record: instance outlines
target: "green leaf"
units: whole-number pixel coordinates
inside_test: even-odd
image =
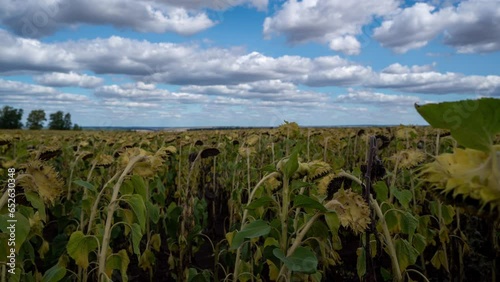
[[[7,229],[10,225],[15,225],[15,245],[16,253],[19,253],[19,251],[26,239],[30,231],[30,225],[29,220],[22,214],[16,211],[14,219],[18,221],[14,223],[8,222],[8,220],[13,220],[6,214],[0,215],[0,230],[5,234],[10,234],[11,229]]]
[[[318,261],[317,257],[316,257],[315,253],[308,248],[304,247],[298,247],[290,256],[286,257],[281,249],[277,248],[273,250],[273,254],[285,264],[287,268],[293,271],[306,273],[311,274],[315,273],[317,269]]]
[[[409,206],[409,204],[412,198],[412,194],[411,191],[407,190],[399,190],[395,187],[392,187],[391,190],[394,195],[399,202],[404,208],[408,208]]]
[[[158,252],[160,251],[161,243],[161,238],[160,234],[154,234],[151,238],[150,242],[151,246],[154,250]]]
[[[266,206],[273,202],[273,200],[271,197],[267,196],[263,196],[253,201],[248,205],[247,205],[246,209],[253,210],[254,210],[260,207]]]
[[[142,233],[143,232],[145,231],[146,215],[146,208],[143,199],[140,195],[136,194],[132,194],[134,195],[125,195],[123,196],[123,200],[129,204],[133,211],[141,228]]]
[[[418,225],[418,219],[413,216],[410,212],[400,213],[401,225],[401,231],[406,234],[408,234],[411,238],[415,232],[416,229]]]
[[[425,249],[427,244],[426,241],[425,236],[424,236],[420,234],[416,234],[413,236],[413,240],[412,244],[418,252],[420,254],[422,254]]]
[[[122,249],[118,253],[114,253],[108,256],[106,260],[106,273],[110,278],[112,275],[112,271],[115,269],[120,271],[122,279],[121,281],[127,282],[128,281],[128,277],[127,273],[128,267],[130,260],[128,256],[127,251]]]
[[[360,280],[362,279],[362,278],[366,273],[366,254],[365,249],[360,247],[360,248],[357,249],[357,274]]]
[[[142,254],[140,257],[139,262],[139,266],[144,270],[148,270],[148,269],[152,270],[152,268],[156,261],[156,258],[152,252],[148,249],[146,249]]]
[[[26,199],[30,202],[33,207],[39,211],[39,213],[41,220],[46,221],[46,218],[45,205],[43,201],[39,196],[38,193],[31,191],[26,191],[25,193]]]
[[[87,189],[93,192],[96,192],[96,189],[93,184],[89,183],[89,182],[79,179],[72,182],[77,185],[78,185]]]
[[[395,247],[398,260],[400,269],[401,273],[402,272],[409,266],[415,264],[419,254],[418,252],[407,240],[399,238],[395,242]]]
[[[399,226],[399,221],[396,210],[390,210],[385,213],[384,218],[386,222],[387,226],[390,231],[396,231]]]
[[[294,207],[296,207],[311,208],[316,209],[322,212],[327,212],[328,210],[320,203],[314,199],[308,196],[302,195],[296,195],[294,199]]]
[[[244,226],[242,230],[236,233],[233,238],[230,250],[234,250],[240,247],[244,243],[245,239],[250,238],[254,238],[267,235],[271,231],[271,227],[269,225],[267,221],[261,220],[256,220]]]
[[[155,224],[157,224],[160,218],[160,209],[158,205],[153,203],[149,201],[147,201],[146,203],[147,211],[148,209],[149,219]]]
[[[147,202],[148,198],[147,197],[147,189],[146,184],[141,176],[135,175],[134,174],[131,178],[132,183],[134,188],[135,193],[141,196],[144,202]]]
[[[71,235],[67,245],[67,249],[69,256],[75,260],[76,264],[86,269],[89,265],[88,258],[89,253],[96,250],[98,246],[97,239],[93,236],[89,235],[85,235],[80,231],[74,231]]]
[[[445,254],[443,250],[438,250],[434,255],[431,260],[431,264],[437,269],[440,269],[442,265],[447,271],[449,271],[448,266],[448,262],[447,262]]]
[[[389,191],[386,183],[384,182],[386,181],[377,181],[373,186],[373,188],[376,193],[376,198],[379,202],[383,202],[387,200],[388,198],[388,191]]]
[[[55,282],[59,281],[65,277],[66,273],[66,267],[63,266],[58,263],[49,269],[45,272],[42,278],[42,282]]]
[[[294,151],[286,162],[284,166],[284,172],[285,178],[289,178],[295,173],[299,166],[298,159],[298,153],[295,149]]]
[[[331,232],[335,234],[337,233],[340,227],[341,223],[337,213],[333,212],[329,213],[326,213],[324,214],[325,220]]]
[[[139,255],[140,253],[139,245],[143,235],[141,231],[141,227],[137,223],[133,223],[132,226],[132,243],[134,254]]]
[[[446,102],[435,104],[429,104],[421,106],[415,105],[417,111],[430,125],[436,128],[448,129],[453,137],[462,145],[466,147],[483,151],[489,151],[494,139],[495,135],[500,132],[500,111],[497,110],[500,108],[500,99],[488,98],[482,98],[475,100],[465,100],[453,102]]]
[[[310,183],[301,181],[299,180],[292,180],[291,185],[291,190],[293,191],[297,189],[304,188],[302,187],[307,187],[311,185]]]

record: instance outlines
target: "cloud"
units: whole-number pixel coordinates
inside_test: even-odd
[[[234,103],[238,101],[243,101],[247,105],[249,102],[243,100],[252,100],[250,103],[254,103],[258,102],[261,105],[286,105],[305,106],[320,105],[330,101],[329,96],[323,93],[311,91],[306,91],[298,89],[296,85],[292,83],[279,80],[270,80],[234,85],[193,86],[182,87],[181,91],[196,93],[213,96],[218,96],[216,102],[227,101]]]
[[[16,81],[0,79],[0,104],[11,105],[21,105],[25,107],[31,108],[35,106],[45,108],[53,108],[58,105],[72,105],[76,104],[80,105],[91,103],[90,99],[84,95],[65,93],[60,92],[51,87],[29,84]]]
[[[441,73],[432,71],[422,72],[413,73],[409,72],[401,73],[383,73],[377,74],[375,79],[370,82],[366,82],[365,86],[377,88],[395,89],[399,91],[426,94],[471,94],[491,96],[496,96],[500,95],[500,76],[493,75],[483,76],[472,75],[468,76],[462,74],[449,72],[447,73]]]
[[[402,92],[432,94],[471,94],[479,92],[484,95],[495,96],[500,95],[500,76],[494,75],[482,76],[448,72],[444,73],[434,70],[435,65],[407,66],[395,63],[378,72],[367,66],[336,56],[327,56],[312,58],[288,55],[277,57],[267,56],[258,52],[247,52],[240,48],[204,48],[191,44],[157,43],[124,38],[116,36],[86,40],[45,43],[36,40],[16,37],[0,29],[2,47],[0,51],[0,72],[8,73],[13,71],[26,74],[46,72],[80,73],[91,72],[98,74],[120,75],[150,84],[165,84],[187,86],[191,85],[204,86],[225,86],[231,89],[230,85],[252,84],[248,87],[270,87],[269,80],[280,84],[287,83],[317,87],[336,86],[351,87],[360,86],[381,89],[395,89]]]
[[[268,0],[209,0],[211,1],[203,0],[158,0],[157,2],[164,3],[188,9],[200,9],[207,8],[220,11],[221,10],[225,10],[232,7],[243,5],[248,5],[256,8],[261,11],[266,10],[268,4]]]
[[[5,0],[0,0],[1,9],[0,16],[1,22],[15,33],[24,37],[40,38],[54,33],[61,28],[70,27],[81,24],[104,25],[111,25],[121,28],[130,28],[136,31],[160,33],[173,32],[183,35],[190,35],[212,27],[215,23],[204,12],[189,10],[182,7],[176,7],[160,1],[132,0],[110,0],[106,1],[92,0],[25,0],[22,4],[17,1]]]
[[[451,5],[440,8],[427,3],[417,3],[411,7],[399,9],[397,13],[386,16],[380,27],[375,29],[373,37],[385,47],[390,48],[398,53],[404,53],[412,49],[421,48],[438,36],[442,34],[444,43],[455,48],[461,53],[482,53],[500,50],[500,1],[468,0],[455,5]]]
[[[102,84],[105,81],[101,78],[87,75],[88,74],[81,74],[73,72],[67,73],[51,73],[35,76],[34,79],[37,83],[47,86],[60,87],[71,87],[94,88]]]
[[[142,102],[153,103],[158,106],[162,103],[169,103],[194,104],[206,102],[208,101],[206,96],[202,95],[179,92],[173,92],[163,89],[159,89],[154,85],[141,82],[131,83],[120,85],[107,85],[99,87],[94,91],[95,97],[102,98],[108,101],[121,100],[127,100],[131,102]]]
[[[361,44],[356,37],[362,34],[362,28],[372,22],[374,17],[383,16],[389,14],[397,8],[398,1],[392,0],[370,1],[350,1],[334,0],[330,1],[310,0],[296,1],[298,0],[288,0],[282,6],[273,16],[265,19],[263,31],[266,37],[283,34],[289,43],[295,44],[309,42],[317,42],[328,44],[331,49],[351,55],[360,53]]]
[[[345,94],[339,95],[335,101],[335,102],[340,103],[366,104],[374,104],[382,106],[410,106],[421,101],[420,97],[413,96],[395,95],[391,95],[382,93],[374,92],[363,90],[357,90],[349,89],[349,93]]]
[[[78,68],[78,64],[75,60],[74,53],[63,48],[56,44],[46,44],[34,39],[27,39],[14,36],[10,33],[0,28],[0,44],[3,48],[0,48],[0,73],[24,70],[25,71],[49,71],[64,72],[73,69]]]

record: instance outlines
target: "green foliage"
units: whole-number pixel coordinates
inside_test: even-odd
[[[242,230],[236,233],[233,238],[231,244],[231,249],[236,249],[240,247],[244,243],[245,239],[249,239],[267,235],[271,230],[271,228],[267,222],[263,220],[256,220],[244,226]]]
[[[37,109],[39,110],[32,110],[29,115],[27,119],[27,122],[26,127],[27,127],[32,130],[39,130],[43,128],[43,123],[47,120],[46,117],[45,111],[41,109]]]
[[[23,111],[22,109],[14,109],[13,107],[9,106],[4,106],[1,112],[0,113],[0,129],[18,129],[22,128],[23,124],[21,122]]]
[[[286,265],[286,267],[292,271],[307,273],[311,274],[315,273],[318,265],[318,260],[314,252],[308,248],[304,247],[299,247],[289,256],[285,256],[282,250],[278,248],[273,249],[273,254]]]
[[[63,114],[65,113],[61,111],[58,111],[55,113],[50,114],[49,129],[54,130],[70,130],[72,125],[70,113]]]
[[[452,102],[446,102],[435,104],[429,104],[421,106],[416,105],[417,110],[429,124],[436,128],[441,128],[450,130],[453,137],[462,145],[466,147],[483,151],[488,152],[493,144],[495,135],[500,132],[500,111],[497,110],[500,108],[500,99],[490,98],[483,98],[475,100],[467,100]]]
[[[86,269],[89,265],[88,257],[90,252],[97,250],[98,244],[96,237],[83,234],[83,232],[79,231],[74,231],[71,235],[67,245],[67,249],[69,256],[75,260],[76,264]]]

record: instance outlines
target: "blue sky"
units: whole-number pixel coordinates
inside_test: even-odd
[[[425,124],[414,109],[414,104],[500,96],[500,1],[470,0],[466,1],[330,0],[209,0],[28,0],[24,1],[0,0],[0,104],[24,109],[25,120],[31,110],[44,109],[48,115],[59,110],[71,113],[73,122],[87,126],[277,126],[285,120],[297,122],[301,125]]]

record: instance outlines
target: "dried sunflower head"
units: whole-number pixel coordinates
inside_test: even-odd
[[[49,160],[60,155],[62,152],[61,148],[57,146],[47,146],[41,148],[37,151],[35,151],[36,157],[36,159],[41,159],[39,160],[45,161]]]
[[[398,163],[398,167],[405,169],[414,167],[421,163],[421,162],[425,160],[425,155],[422,151],[413,149],[406,149],[408,150],[403,150],[398,152],[389,158],[394,163]]]
[[[10,168],[15,167],[15,166],[17,162],[15,159],[13,160],[7,160],[1,161],[1,163],[2,167],[6,169]]]
[[[96,164],[96,167],[102,167],[106,168],[111,166],[114,162],[114,157],[106,154],[99,154],[95,160]]]
[[[347,190],[341,189],[335,193],[331,202],[335,200],[341,204],[331,205],[331,207],[337,212],[342,226],[351,228],[356,235],[365,231],[371,221],[370,214],[370,209],[368,205],[360,195],[354,192],[350,189]]]
[[[319,160],[315,160],[308,163],[307,162],[308,172],[308,176],[309,180],[315,180],[327,175],[331,170],[331,166],[327,163]]]
[[[35,160],[23,166],[26,176],[20,178],[18,183],[26,189],[37,192],[44,202],[48,204],[53,205],[59,197],[64,191],[64,183],[54,168],[49,165],[45,164],[38,160]]]
[[[2,135],[4,134],[0,135],[0,146],[4,145],[8,145],[12,143],[13,141],[13,137],[9,135]]]
[[[276,177],[270,177],[264,182],[264,186],[266,189],[268,191],[272,193],[273,193],[279,189],[280,189],[282,185],[282,181],[281,181]]]
[[[93,157],[94,154],[92,152],[86,151],[79,151],[75,153],[75,156],[80,159],[85,160],[89,159],[89,158]]]
[[[332,181],[335,176],[334,174],[328,174],[320,179],[317,183],[317,187],[318,187],[317,193],[320,195],[326,195],[331,181]]]
[[[398,129],[397,129],[395,133],[395,137],[398,139],[402,140],[405,139],[412,138],[418,135],[415,129],[408,127],[402,127]]]
[[[177,152],[177,151],[176,147],[170,145],[170,146],[165,147],[161,147],[155,154],[155,156],[158,156],[164,159],[166,159],[168,155],[176,154]]]
[[[241,146],[240,148],[239,146],[238,152],[241,157],[246,158],[248,154],[248,156],[254,156],[256,153],[256,149],[253,147],[247,147]]]
[[[296,138],[300,133],[300,129],[299,125],[295,122],[292,122],[284,121],[285,123],[279,126],[278,129],[279,133],[283,136],[292,139]]]
[[[435,161],[424,166],[421,172],[421,178],[426,182],[430,183],[432,187],[445,194],[452,193],[453,197],[461,196],[465,199],[469,197],[480,201],[483,205],[490,204],[492,208],[500,208],[500,145],[495,145],[489,153],[484,152],[472,149],[464,149],[456,148],[453,153],[447,153],[437,156]]]
[[[119,163],[121,168],[125,168],[127,166],[131,159],[137,156],[143,156],[147,157],[145,160],[137,162],[134,166],[132,172],[133,174],[138,175],[144,177],[150,177],[154,176],[163,165],[164,160],[161,154],[156,155],[152,155],[151,153],[144,150],[140,148],[135,147],[126,150],[119,158]]]
[[[260,137],[258,135],[254,134],[253,134],[249,136],[248,136],[245,141],[245,144],[250,147],[254,146],[259,141]]]

